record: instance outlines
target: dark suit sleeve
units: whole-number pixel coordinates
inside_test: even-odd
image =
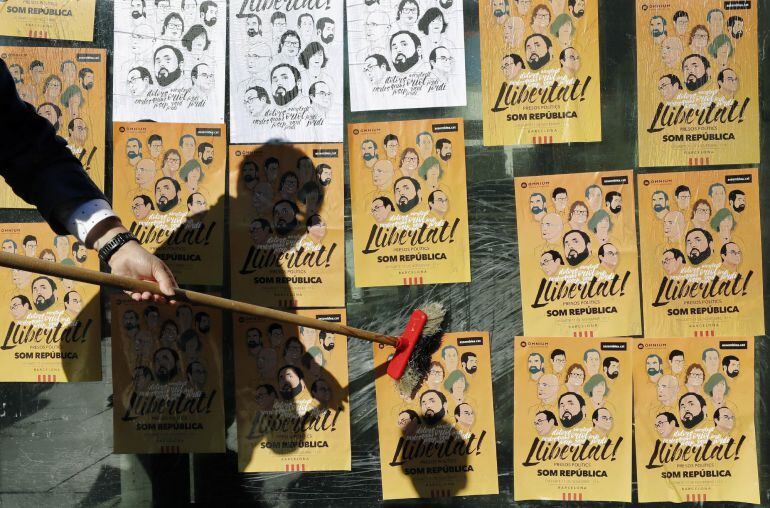
[[[0,123],[0,173],[16,194],[27,202],[36,207],[55,232],[62,234],[68,233],[56,216],[56,212],[92,199],[106,199],[103,194],[90,179],[79,162],[67,147],[66,141],[57,135],[48,121],[37,114],[33,106],[22,101],[16,91],[15,83],[4,61],[0,59]]]

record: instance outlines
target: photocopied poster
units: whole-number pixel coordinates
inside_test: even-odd
[[[621,339],[593,339],[516,337],[514,352],[514,500],[602,501],[631,502],[632,478],[632,342]]]
[[[97,381],[101,379],[101,342],[99,287],[16,269],[0,268],[0,289],[4,295],[4,311],[0,313],[0,328],[3,334],[0,338],[0,382],[66,382]],[[46,223],[5,223],[0,226],[0,245],[4,252],[33,257],[52,262],[99,271],[99,262],[95,253],[87,251],[84,245],[71,236],[56,236]]]
[[[760,503],[754,419],[754,337],[737,338],[685,338],[645,339],[638,342],[634,357],[634,395],[636,468],[639,502],[730,502]]]
[[[112,349],[114,453],[221,453],[225,451],[225,435],[222,368],[222,312],[211,308],[184,304],[168,305],[134,301],[121,294],[112,298]]]
[[[375,379],[383,499],[432,498],[493,494],[498,494],[498,485],[491,375],[489,333],[485,332],[446,333],[442,339],[442,346],[432,357],[429,373],[412,394],[401,393],[392,379],[385,374]],[[394,348],[373,344],[375,371],[383,370],[393,353]]]
[[[633,174],[630,170],[548,175],[515,178],[515,192],[524,331],[528,335],[587,337],[604,337],[641,335],[641,325],[634,203]]]
[[[236,314],[234,318],[233,339],[235,351],[236,401],[239,472],[350,471],[351,465],[350,418],[348,394],[347,337],[321,331]],[[346,318],[344,309],[300,310],[297,314],[325,321],[344,324]]]
[[[88,174],[100,189],[104,188],[105,132],[106,51],[102,49],[1,46],[0,57],[5,61],[14,80],[17,91],[22,100],[34,106],[38,114],[47,119],[55,129],[56,133],[67,141],[68,147],[81,163]],[[27,203],[13,193],[8,185],[4,183],[0,186],[0,208],[32,208]]]
[[[341,144],[309,145],[276,144],[256,146],[230,145],[230,252],[232,292],[234,298],[269,307],[341,307],[345,305],[344,174],[343,148]]]
[[[637,175],[645,337],[714,337],[764,334],[763,281],[758,174],[756,169],[730,169]]]
[[[147,250],[155,254],[170,267],[179,283],[221,285],[223,276],[224,208],[226,161],[226,126],[221,124],[164,124],[149,122],[129,123],[115,122],[113,126],[114,157],[113,188],[113,206],[117,214],[125,219],[131,232]]]
[[[681,166],[755,163],[759,161],[758,37],[757,2],[706,0],[701,1],[652,3],[647,0],[636,0],[639,166]]]
[[[142,0],[123,0],[114,3],[113,108],[113,120],[118,121],[195,122],[224,123],[226,39],[226,0],[158,0],[146,2]]]
[[[0,36],[83,41],[93,41],[95,6],[96,0],[1,0],[0,5]]]
[[[466,106],[465,58],[463,16],[463,2],[456,0],[347,0],[346,7],[351,111],[383,110],[391,108],[404,109]]]
[[[298,8],[296,4],[240,0],[230,6],[229,54],[230,58],[230,122],[232,143],[305,142],[343,142],[343,57],[343,0],[322,0],[304,3]]]
[[[358,124],[349,124],[351,203],[356,287],[362,287],[470,282],[470,262],[463,120],[459,118],[442,119]]]
[[[479,5],[479,22],[480,26],[484,145],[517,145],[601,141],[600,66],[598,0],[556,0],[537,2],[526,0],[480,0]]]

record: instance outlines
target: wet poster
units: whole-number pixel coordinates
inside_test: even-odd
[[[754,420],[754,337],[735,338],[706,338],[644,339],[638,343],[634,356],[634,395],[636,468],[639,502],[707,502],[724,501],[760,504]]]
[[[644,0],[636,0],[639,166],[682,166],[757,163],[759,159],[758,36],[757,2],[709,0],[655,4]]]
[[[114,3],[113,120],[118,121],[152,120],[159,122],[224,123],[225,86],[226,6],[225,0],[157,0],[153,1],[131,0]]]
[[[230,59],[230,121],[231,143],[305,142],[343,142],[343,54],[344,49],[343,0],[324,0],[304,3],[300,9],[290,4],[260,2],[242,0],[230,5],[229,55]]]
[[[381,110],[391,108],[404,109],[466,106],[465,58],[463,16],[463,2],[456,0],[348,0],[346,6],[351,111]]]
[[[14,80],[17,91],[22,100],[34,106],[37,112],[51,123],[57,134],[65,139],[68,147],[81,163],[88,174],[100,189],[104,188],[105,133],[106,53],[104,49],[2,46],[0,50],[0,57],[5,61]],[[3,182],[0,186],[0,208],[32,208],[27,203],[13,193],[8,185]]]
[[[269,307],[317,307],[345,305],[344,202],[344,160],[342,144],[308,145],[293,145],[280,144],[254,146],[230,145],[230,243],[232,292],[234,298]]]
[[[763,285],[760,216],[760,200],[757,169],[731,169],[725,170],[695,171],[638,175],[640,238],[645,337],[712,337],[717,336],[760,335],[764,333]]]
[[[69,280],[10,268],[0,268],[0,289],[4,296],[3,312],[0,312],[0,329],[4,330],[0,345],[0,382],[66,382],[97,381],[101,379],[101,343],[99,287]],[[50,262],[99,270],[99,262],[95,253],[71,236],[56,236],[45,223],[7,223],[0,225],[0,244],[4,252],[38,258]]]
[[[350,420],[348,393],[347,337],[322,331],[235,314],[234,318],[233,339],[235,351],[236,401],[239,472],[349,471],[351,467]],[[345,309],[297,310],[300,315],[329,322],[345,324]]]
[[[113,205],[115,210],[144,247],[164,261],[171,269],[179,283],[222,285],[224,227],[224,204],[226,161],[226,139],[225,124],[186,124],[128,123],[115,122],[113,129],[114,152]]]
[[[514,500],[599,501],[631,502],[632,478],[632,343],[623,339],[593,339],[516,337],[514,356]]]
[[[526,0],[480,0],[479,5],[479,20],[480,26],[484,145],[518,145],[602,141],[600,91],[599,21],[597,0],[556,0],[537,2]]]
[[[491,375],[489,332],[445,333],[440,349],[432,355],[428,374],[413,393],[401,393],[392,378],[384,374],[375,379],[383,499],[434,498],[498,494],[498,485]],[[383,371],[394,349],[374,343],[374,365],[376,371]]]
[[[137,302],[121,295],[112,298],[112,348],[114,452],[135,454],[148,453],[221,453],[225,451],[225,440],[222,365],[222,313],[212,308],[185,304],[171,305]]]
[[[2,0],[0,4],[0,36],[62,40],[93,41],[95,6],[95,0],[80,0],[76,1],[64,0]]]
[[[349,125],[351,206],[352,212],[355,273],[355,286],[360,287],[470,282],[470,262],[463,120],[458,118]]]
[[[631,170],[622,170],[515,178],[517,222],[524,330],[527,335],[586,337],[604,337],[641,335],[641,325],[634,203],[633,175]]]

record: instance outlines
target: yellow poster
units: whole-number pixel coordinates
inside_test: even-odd
[[[234,345],[239,472],[278,472],[351,470],[350,419],[348,389],[347,337],[321,331],[235,314],[233,336]],[[325,321],[345,324],[345,309],[325,309],[321,310],[298,310],[297,314]]]
[[[122,295],[112,298],[112,348],[114,453],[216,453],[225,451],[225,437],[222,368],[222,312],[206,307],[181,304],[175,306],[134,301]]]
[[[224,205],[226,170],[226,139],[225,124],[185,124],[142,122],[115,122],[113,130],[113,205],[116,211],[144,247],[154,253],[170,267],[179,283],[222,285],[224,238]]]
[[[630,502],[632,485],[632,390],[631,342],[623,339],[593,339],[517,337],[514,350],[514,500],[601,501]]]
[[[759,159],[758,38],[757,2],[708,0],[669,2],[651,2],[647,0],[636,0],[639,166],[682,166],[757,163]]]
[[[4,296],[3,312],[0,312],[0,330],[5,330],[0,345],[0,382],[64,382],[97,381],[101,379],[101,341],[99,287],[77,282],[15,269],[0,268],[0,289]],[[46,223],[7,223],[0,225],[0,244],[5,252],[33,257],[52,262],[99,270],[99,261],[94,252],[88,252],[84,245],[71,236],[56,236]]]
[[[633,174],[631,170],[571,174],[515,177],[515,189],[524,332],[528,335],[587,337],[603,337],[641,335],[641,325],[634,202]]]
[[[85,41],[93,41],[95,7],[95,0],[0,0],[0,36]]]
[[[695,171],[638,175],[640,237],[643,289],[645,337],[700,337],[758,335],[764,334],[763,282],[760,219],[760,199],[756,169],[732,169],[726,170]]]
[[[515,145],[602,141],[601,121],[598,2],[594,0],[557,0],[537,2],[526,0],[481,0],[479,4],[479,22],[480,26],[484,145]]]
[[[355,286],[362,287],[470,282],[470,262],[463,120],[459,118],[431,120],[420,120],[349,125],[351,207],[352,213],[355,274]]]
[[[273,307],[341,307],[345,305],[344,179],[343,148],[341,144],[268,145],[230,145],[230,253],[233,298]]]
[[[636,465],[639,502],[702,502],[730,501],[756,504],[760,502],[754,420],[754,337],[729,339],[709,338],[647,339],[639,342],[633,359]]]
[[[498,485],[491,375],[489,333],[485,332],[445,333],[441,346],[433,355],[427,376],[412,394],[402,394],[391,378],[384,374],[385,364],[393,353],[393,348],[374,344],[374,372],[383,372],[375,380],[383,498],[388,499],[455,497],[499,493]]]
[[[106,52],[102,49],[1,46],[0,56],[6,63],[13,78],[20,97],[26,102],[34,106],[38,114],[47,119],[59,135],[67,141],[68,147],[81,163],[87,173],[100,189],[104,189],[104,181],[106,97]],[[13,193],[8,185],[3,182],[0,186],[0,208],[32,208],[27,203]]]

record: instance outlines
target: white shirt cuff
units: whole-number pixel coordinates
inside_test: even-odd
[[[93,227],[105,219],[116,215],[107,201],[100,199],[93,199],[80,204],[70,211],[66,212],[61,219],[68,231],[80,241],[85,243],[86,238]]]

